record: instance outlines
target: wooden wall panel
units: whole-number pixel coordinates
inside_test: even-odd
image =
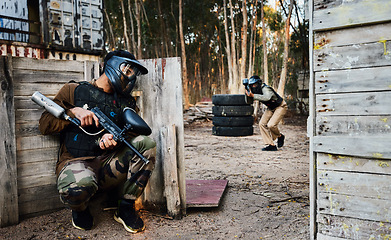
[[[343,28],[365,24],[377,23],[390,20],[391,4],[390,0],[376,0],[378,1],[368,0],[342,1],[343,0],[332,1],[328,1],[314,0],[313,25],[313,30],[318,31],[339,28]]]
[[[312,158],[311,167],[315,169],[312,181],[311,195],[316,194],[312,199],[311,208],[316,214],[311,219],[311,239],[325,240],[354,239],[384,239],[390,237],[391,203],[391,191],[389,184],[391,177],[391,152],[390,148],[391,134],[391,76],[391,1],[387,0],[314,0],[309,2],[310,6],[311,77],[312,86],[310,88],[313,105],[310,116],[313,123],[310,148]]]
[[[63,207],[59,200],[58,194],[56,188],[55,166],[57,161],[57,154],[59,143],[58,136],[45,136],[41,135],[38,129],[38,121],[43,111],[43,109],[31,101],[31,96],[35,91],[39,91],[43,94],[52,98],[65,83],[71,80],[80,81],[84,81],[85,69],[91,77],[95,71],[86,69],[86,65],[91,68],[95,64],[74,61],[50,60],[19,58],[12,58],[14,67],[13,74],[15,78],[15,120],[17,156],[19,207],[20,216],[30,216],[56,209]]]
[[[390,233],[391,225],[389,222],[381,222],[364,220],[351,218],[347,218],[338,216],[319,214],[318,219],[319,224],[318,226],[320,234],[336,236],[340,239],[374,239],[386,239],[390,237]],[[323,239],[329,239],[327,238],[318,238],[318,240]]]
[[[391,136],[388,135],[383,137],[375,136],[349,137],[351,136],[330,136],[324,137],[314,136],[314,152],[328,153],[342,155],[364,157],[368,158],[387,159],[391,159],[391,151],[389,147],[389,143],[391,142]]]
[[[351,116],[374,115],[389,115],[391,112],[391,104],[389,104],[391,101],[391,91],[386,91],[382,92],[370,92],[343,94],[324,94],[316,96],[316,104],[317,112],[318,116],[335,115],[347,115]]]
[[[317,168],[319,172],[330,171],[350,172],[365,173],[380,174],[387,175],[391,175],[391,162],[387,160],[381,159],[377,159],[358,157],[342,155],[327,154],[321,153],[317,153]]]
[[[341,136],[345,135],[358,137],[359,136],[374,136],[378,135],[382,136],[391,134],[391,119],[390,115],[364,116],[343,116],[325,115],[321,115],[316,118],[316,132],[317,136]]]
[[[391,90],[391,78],[389,73],[391,72],[391,66],[384,66],[384,67],[352,69],[335,71],[323,71],[315,73],[315,94],[336,93],[360,92],[379,91],[384,91]]]
[[[325,48],[319,49],[314,51],[314,71],[320,71],[340,70],[356,68],[374,67],[387,66],[391,65],[391,55],[389,54],[387,49],[391,49],[391,42],[388,40],[383,42],[376,42],[364,44],[351,45],[345,46],[341,46],[330,48]]]
[[[391,213],[389,210],[391,207],[391,201],[383,199],[379,199],[375,197],[371,198],[359,196],[360,195],[355,196],[336,194],[331,192],[327,193],[320,192],[318,195],[318,199],[317,203],[318,209],[318,213],[321,214],[333,215],[351,218],[361,219],[382,222],[388,222],[391,218]]]

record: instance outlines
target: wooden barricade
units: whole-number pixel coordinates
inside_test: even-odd
[[[44,110],[31,101],[30,97],[36,90],[52,99],[64,83],[72,80],[79,81],[88,81],[99,76],[98,62],[84,61],[48,60],[12,57],[0,57],[1,110],[0,116],[1,124],[0,133],[3,139],[0,144],[0,227],[18,223],[19,217],[23,218],[42,214],[64,207],[60,201],[56,187],[55,167],[56,163],[59,143],[58,136],[42,136],[38,129],[38,120]],[[146,65],[150,73],[137,79],[139,83],[134,92],[137,98],[137,103],[142,111],[142,116],[151,127],[153,131],[151,137],[157,141],[158,149],[157,164],[143,198],[144,202],[157,206],[167,206],[164,194],[162,163],[165,151],[161,146],[160,134],[162,127],[175,125],[175,144],[171,149],[176,157],[178,171],[176,184],[180,186],[180,211],[175,212],[176,216],[180,216],[185,209],[185,184],[183,160],[184,151],[183,134],[182,90],[179,57],[170,59],[145,60],[141,62]]]

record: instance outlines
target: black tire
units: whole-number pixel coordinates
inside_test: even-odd
[[[252,116],[236,117],[215,117],[217,116],[213,117],[213,125],[216,126],[235,127],[241,127],[252,126],[254,121],[254,119]]]
[[[227,127],[213,126],[212,130],[212,134],[218,136],[233,136],[235,137],[240,136],[248,136],[253,135],[253,128],[252,126],[242,127]]]
[[[245,102],[245,95],[243,94],[218,94],[212,96],[212,103],[215,105],[229,106],[248,105],[250,105]]]
[[[234,117],[237,116],[252,116],[254,111],[254,110],[253,106],[249,105],[245,105],[241,106],[213,106],[212,108],[212,112],[214,116]]]

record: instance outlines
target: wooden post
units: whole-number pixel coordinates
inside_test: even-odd
[[[161,127],[160,135],[162,154],[163,177],[164,179],[164,194],[166,199],[168,215],[176,219],[181,218],[181,202],[179,190],[177,157],[176,136],[175,124],[172,125]]]
[[[177,183],[179,188],[180,201],[182,214],[186,212],[186,189],[184,159],[184,134],[183,117],[182,84],[180,58],[164,58],[158,59],[140,60],[143,65],[148,69],[149,73],[136,81],[136,85],[134,91],[140,91],[142,94],[142,104],[144,109],[143,116],[144,119],[152,129],[151,137],[157,142],[157,151],[155,169],[144,192],[143,203],[148,209],[163,210],[159,207],[166,205],[164,188],[163,163],[164,159],[163,155],[166,150],[162,145],[161,141],[166,139],[161,139],[161,128],[175,124],[176,146],[171,154],[176,154]]]
[[[17,187],[17,175],[16,152],[15,125],[14,93],[12,77],[12,66],[9,57],[0,57],[0,82],[1,86],[0,107],[0,123],[1,121],[0,133],[1,139],[0,144],[0,226],[3,227],[8,225],[17,224],[19,220]]]

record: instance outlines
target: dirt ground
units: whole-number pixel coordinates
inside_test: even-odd
[[[42,216],[23,220],[17,225],[4,228],[0,228],[0,239],[132,239],[136,240],[147,239],[192,239],[196,240],[233,239],[271,239],[275,240],[288,239],[309,239],[309,182],[308,178],[309,166],[309,140],[306,135],[306,119],[302,117],[285,118],[285,123],[279,127],[286,136],[285,146],[276,152],[262,152],[263,143],[260,136],[258,127],[254,125],[255,132],[253,136],[239,137],[231,137],[213,136],[211,132],[212,122],[196,122],[185,128],[185,153],[186,179],[228,179],[228,187],[218,208],[193,208],[187,210],[187,215],[180,220],[172,220],[162,215],[156,214],[143,210],[142,215],[146,225],[146,229],[143,233],[131,234],[125,231],[122,226],[113,219],[114,211],[102,211],[98,209],[93,210],[95,224],[93,229],[89,231],[82,231],[73,228],[71,222],[71,210],[65,209]]]

